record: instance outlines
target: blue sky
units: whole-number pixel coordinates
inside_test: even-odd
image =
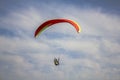
[[[120,11],[119,0],[80,0],[23,0],[0,0],[0,80],[57,80],[97,80],[120,80],[120,34],[120,26],[119,28],[120,22]],[[81,25],[82,31],[78,35],[72,26],[68,24],[58,24],[44,31],[38,38],[34,39],[34,32],[37,27],[45,21],[51,19],[56,18],[63,18],[75,20],[79,24]],[[54,66],[53,61],[54,57],[60,57],[60,66]]]

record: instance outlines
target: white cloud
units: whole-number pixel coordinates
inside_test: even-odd
[[[116,54],[120,53],[119,47],[120,49],[120,43],[115,41],[105,40],[103,40],[104,48],[105,46],[105,51],[109,52],[109,54],[112,53],[113,54],[115,54],[118,53]]]

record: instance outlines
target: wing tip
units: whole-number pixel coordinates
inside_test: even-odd
[[[35,39],[37,36],[35,32],[34,37]]]
[[[78,32],[79,34],[81,31],[81,29],[79,29]]]

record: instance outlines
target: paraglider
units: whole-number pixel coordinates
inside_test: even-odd
[[[57,59],[58,58],[54,58],[54,65],[58,66],[59,64],[59,58]]]
[[[36,30],[34,34],[35,39],[42,31],[43,31],[47,28],[55,24],[60,23],[68,23],[72,25],[78,33],[82,30],[81,29],[80,27],[75,21],[67,19],[51,19],[53,20],[49,20],[40,25]],[[54,58],[54,63],[57,67],[59,64],[59,58],[57,59],[58,58]]]

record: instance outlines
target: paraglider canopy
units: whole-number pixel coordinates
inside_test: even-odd
[[[35,32],[34,37],[36,37],[43,31],[47,28],[51,26],[52,25],[59,23],[64,23],[62,22],[66,23],[65,22],[70,24],[75,28],[78,33],[82,30],[81,29],[79,25],[74,21],[67,19],[51,19],[53,20],[49,20],[45,22],[38,27]]]

